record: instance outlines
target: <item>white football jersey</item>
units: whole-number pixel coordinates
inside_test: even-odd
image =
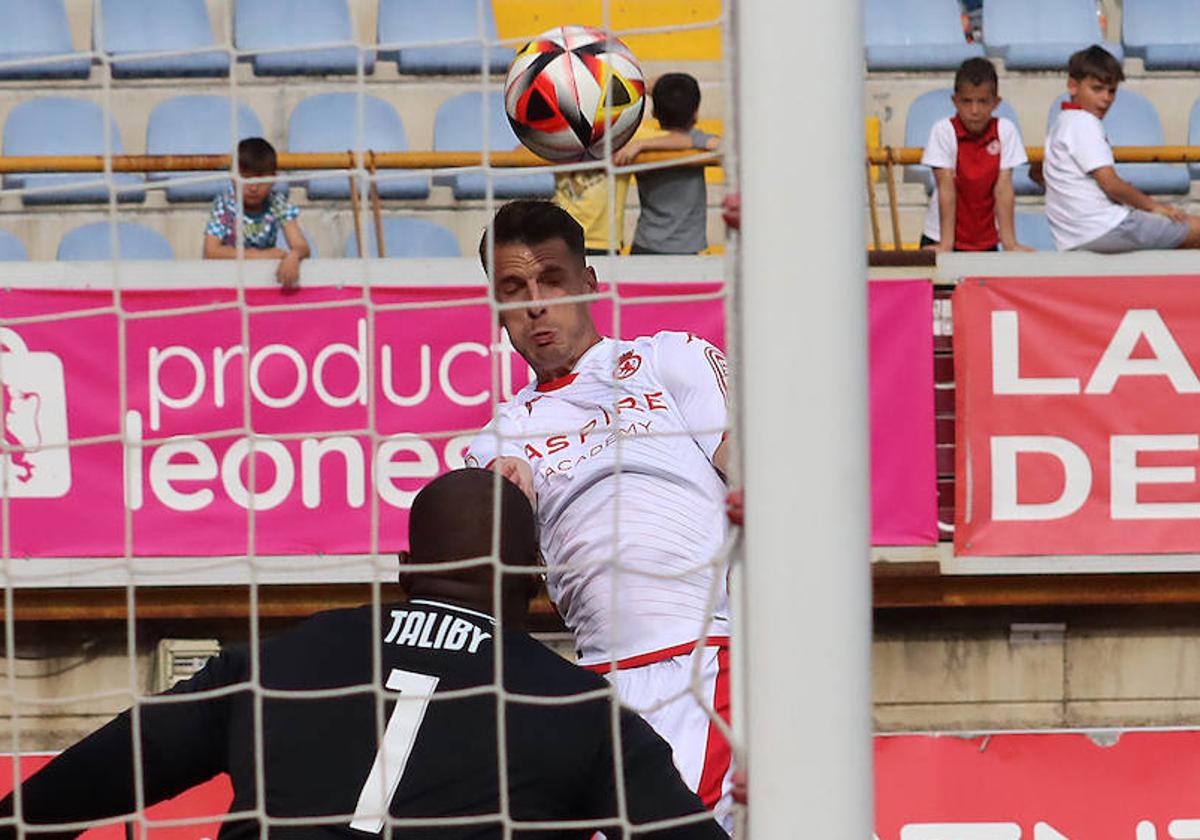
[[[728,606],[725,563],[717,557],[727,532],[724,483],[710,460],[723,439],[726,422],[726,361],[720,349],[688,333],[662,332],[630,341],[604,339],[586,351],[570,374],[550,383],[530,383],[509,402],[498,407],[495,419],[472,441],[466,464],[485,468],[499,455],[524,458],[532,467],[542,550],[547,566],[547,588],[576,639],[581,665],[647,655],[707,637],[728,635]],[[711,598],[714,620],[706,626]]]

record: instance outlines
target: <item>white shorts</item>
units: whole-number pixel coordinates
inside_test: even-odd
[[[639,713],[672,747],[674,762],[684,782],[697,793],[727,832],[733,832],[731,747],[711,716],[717,715],[728,724],[730,716],[729,652],[727,639],[710,638],[706,647],[694,653],[692,645],[686,645],[657,653],[618,662],[616,670],[605,673],[609,666],[591,666],[591,670],[603,673],[616,687],[623,703]],[[697,691],[692,691],[693,654],[701,658]]]

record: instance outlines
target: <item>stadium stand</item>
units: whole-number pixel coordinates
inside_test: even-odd
[[[1019,210],[1014,215],[1014,224],[1017,240],[1020,244],[1034,248],[1039,251],[1055,251],[1056,249],[1048,222],[1043,212],[1039,211]]]
[[[383,232],[386,256],[390,258],[399,257],[416,258],[461,257],[462,253],[457,239],[451,231],[436,222],[416,218],[391,216],[383,218]],[[374,225],[367,223],[364,227],[364,237],[368,257],[375,257],[379,255]],[[356,239],[353,235],[346,242],[345,257],[356,258],[360,255]]]
[[[1119,60],[1124,60],[1120,44],[1104,43],[1094,0],[988,0],[983,5],[983,35],[989,54],[1002,57],[1008,70],[1062,70],[1072,53],[1093,43],[1100,43]]]
[[[3,131],[3,154],[7,156],[65,155],[102,155],[106,152],[105,134],[106,126],[112,153],[123,153],[123,147],[115,122],[100,105],[89,101],[64,97],[39,97],[22,102],[10,111]],[[22,202],[27,205],[108,201],[109,190],[102,177],[96,174],[38,173],[37,174],[4,174],[3,183],[6,189],[44,189],[48,191],[22,194]],[[116,173],[110,176],[116,188],[118,200],[124,202],[142,201],[145,196],[140,176],[127,173]]]
[[[229,154],[232,148],[231,105],[228,97],[215,95],[185,95],[171,98],[157,105],[150,114],[146,138],[146,152],[153,155],[190,154]],[[165,191],[168,202],[209,201],[229,187],[229,179],[215,179],[200,183],[169,185]],[[237,139],[261,135],[262,129],[259,119],[247,105],[239,103]],[[150,182],[195,177],[206,173],[194,172],[156,172],[149,175]]]
[[[1147,70],[1200,70],[1200,5],[1192,0],[1125,0],[1122,21],[1122,41],[1127,54],[1142,58]]]
[[[107,260],[113,258],[111,225],[106,221],[81,226],[67,232],[60,243],[56,259],[67,261]],[[174,255],[168,240],[161,234],[140,224],[124,222],[117,222],[117,246],[120,260],[172,260]]]
[[[91,61],[87,56],[68,57],[74,54],[68,19],[63,0],[0,0],[0,62],[31,60],[29,65],[12,65],[0,67],[0,79],[45,79],[86,78],[90,75]],[[61,61],[38,61],[52,56],[65,56]]]
[[[930,130],[934,123],[943,118],[953,115],[955,111],[951,98],[952,88],[940,88],[920,95],[909,107],[905,127],[905,146],[924,147],[928,140]],[[1017,195],[1040,195],[1044,190],[1029,177],[1029,164],[1023,164],[1014,170],[1013,178],[1014,190]],[[933,191],[933,175],[927,166],[910,166],[906,176],[908,180],[919,180],[925,187],[927,194]],[[1002,100],[994,115],[1010,119],[1020,130],[1020,123],[1011,105]]]
[[[1114,146],[1160,146],[1165,144],[1164,130],[1156,108],[1146,97],[1132,90],[1121,88],[1103,122],[1110,143]],[[1120,176],[1148,194],[1187,194],[1190,190],[1190,179],[1183,165],[1162,163],[1117,163],[1116,170]],[[1061,111],[1061,104],[1068,96],[1064,94],[1058,97],[1051,107],[1047,122],[1048,127]]]
[[[1187,141],[1189,145],[1200,145],[1200,98],[1197,98],[1191,107],[1189,112],[1188,127],[1188,137]],[[1192,163],[1188,165],[1189,174],[1192,179],[1200,179],[1200,163]]]
[[[244,0],[236,4],[234,22],[234,42],[239,50],[287,50],[340,42],[351,43],[354,37],[347,0]],[[364,73],[373,73],[375,56],[372,50],[360,50],[354,45],[297,51],[270,52],[254,55],[249,59],[257,76],[344,74],[355,75],[361,58]]]
[[[487,137],[489,151],[511,151],[520,145],[505,115],[502,93],[494,91],[485,98],[480,92],[464,93],[444,101],[437,111],[434,130],[434,151],[477,151],[483,148]],[[502,199],[525,197],[550,197],[554,190],[554,176],[547,172],[516,175],[497,175],[491,179],[494,198]],[[459,174],[434,176],[434,184],[451,186],[455,199],[480,199],[486,196],[488,177],[484,172],[468,172]]]
[[[28,259],[28,254],[23,244],[18,237],[8,231],[0,230],[0,261],[23,261]]]
[[[865,47],[868,70],[952,70],[965,59],[984,55],[981,45],[965,42],[957,0],[867,0],[865,15]]]
[[[468,43],[380,50],[379,60],[395,61],[399,72],[409,74],[479,74],[486,59],[490,73],[504,76],[515,54],[513,48],[493,46],[487,49],[470,41],[495,42],[498,38],[496,21],[491,2],[475,0],[380,0],[378,15],[378,40],[381,45],[423,42],[464,41]]]
[[[301,226],[301,232],[309,248],[310,254],[310,258],[314,258],[318,257],[318,251],[314,241],[308,232]],[[279,248],[285,251],[291,250],[288,244],[285,236],[281,227],[277,238],[275,247]]]
[[[211,77],[228,75],[230,65],[229,53],[217,49],[183,55],[122,59],[122,55],[160,51],[202,50],[207,47],[215,47],[212,27],[204,0],[155,0],[152,4],[140,0],[96,0],[93,11],[93,47],[113,57],[112,72],[114,77]]]
[[[380,152],[404,151],[408,149],[407,136],[399,114],[389,103],[375,96],[365,95],[361,98],[361,133],[359,99],[355,93],[325,93],[306,98],[293,109],[289,122],[287,151],[296,153],[353,150],[368,150]],[[386,199],[424,199],[430,194],[429,176],[386,173],[378,175],[377,182],[380,197]],[[294,179],[294,183],[305,183],[308,199],[349,199],[349,182],[346,176],[312,177],[305,181]]]

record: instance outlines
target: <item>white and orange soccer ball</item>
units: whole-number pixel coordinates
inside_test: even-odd
[[[639,62],[625,44],[601,30],[582,26],[562,26],[545,32],[524,46],[516,55],[505,82],[505,101],[507,116],[519,140],[534,153],[550,161],[561,162],[604,158],[606,131],[614,151],[631,139],[642,118],[645,104],[645,82]]]

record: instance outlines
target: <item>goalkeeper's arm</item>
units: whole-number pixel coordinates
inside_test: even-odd
[[[124,713],[62,753],[0,802],[0,840],[17,838],[14,797],[20,795],[20,821],[26,825],[55,825],[103,820],[130,814],[137,809],[131,710]],[[209,779],[226,769],[229,706],[236,696],[227,694],[185,701],[144,704],[138,710],[141,732],[143,805],[148,806],[171,797]],[[177,696],[233,684],[238,670],[237,657],[226,654],[211,662],[198,675],[174,688],[168,695]],[[84,828],[45,833],[38,831],[37,838],[76,837]]]

